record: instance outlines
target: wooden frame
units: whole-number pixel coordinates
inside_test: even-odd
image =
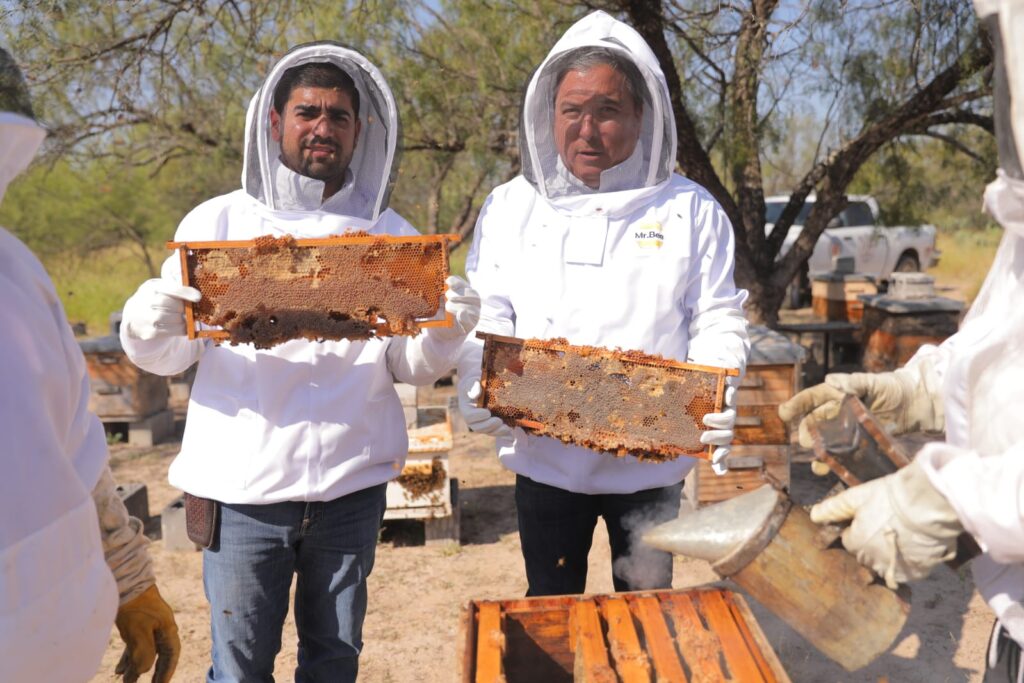
[[[458,235],[452,234],[400,236],[383,234],[379,235],[361,233],[353,235],[342,234],[323,238],[296,238],[293,243],[298,247],[309,247],[355,245],[382,243],[389,244],[442,242],[448,245],[459,243]],[[189,277],[188,257],[190,251],[199,250],[245,248],[252,248],[258,245],[258,238],[246,240],[193,241],[182,242],[170,241],[166,243],[166,248],[177,250],[179,254],[182,282],[183,286],[194,286]],[[222,329],[199,329],[193,304],[187,304],[185,308],[186,331],[189,339],[209,338],[219,342],[230,339],[230,333]],[[454,323],[454,317],[446,312],[442,318],[420,320],[416,321],[418,328],[451,327]],[[387,328],[379,324],[375,331],[378,335]],[[446,248],[445,255],[446,274],[451,272],[447,269],[448,257]]]

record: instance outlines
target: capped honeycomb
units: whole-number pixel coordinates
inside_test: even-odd
[[[360,340],[378,336],[417,335],[422,327],[451,324],[450,320],[431,320],[441,308],[449,269],[447,236],[395,237],[360,232],[320,239],[263,236],[251,241],[174,243],[168,245],[181,250],[183,282],[201,291],[202,299],[185,311],[190,338],[198,336],[268,348],[292,339],[329,340]],[[219,329],[198,329],[196,323]]]
[[[700,443],[704,414],[722,411],[726,375],[737,375],[737,370],[685,364],[642,352],[569,345],[565,339],[528,340],[478,333],[485,341],[482,368],[482,393],[478,402],[510,426],[519,426],[531,433],[556,438],[566,443],[620,456],[633,455],[641,460],[659,462],[671,460],[681,455],[708,457],[710,448]]]

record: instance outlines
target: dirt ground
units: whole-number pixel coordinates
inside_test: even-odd
[[[460,484],[461,543],[425,546],[417,522],[386,523],[370,582],[370,601],[365,626],[360,680],[372,683],[437,683],[457,680],[456,643],[459,637],[459,614],[469,600],[477,598],[515,598],[525,594],[525,582],[516,527],[512,475],[498,464],[489,437],[457,432],[449,468]],[[944,567],[914,586],[911,616],[894,649],[865,669],[850,675],[817,652],[800,636],[750,599],[759,623],[793,681],[815,683],[838,681],[876,681],[938,683],[949,681],[982,681],[984,650],[993,619],[974,589],[968,573],[957,574]],[[176,612],[183,648],[175,681],[201,682],[209,665],[209,620],[202,585],[200,552],[168,552],[159,538],[159,519],[151,522],[151,550],[161,591]],[[166,471],[180,444],[172,442],[147,449],[118,444],[111,447],[113,471],[119,482],[139,481],[147,483],[151,515],[155,515],[179,493],[166,483]],[[599,525],[591,558],[587,592],[600,593],[612,591],[608,543],[603,525]],[[674,588],[684,588],[718,580],[706,563],[676,558]],[[289,615],[276,665],[278,681],[292,681],[295,663],[296,635]],[[794,465],[793,497],[798,501],[814,499],[828,483],[812,476],[807,465]],[[112,672],[122,648],[115,631],[95,682],[116,680]]]

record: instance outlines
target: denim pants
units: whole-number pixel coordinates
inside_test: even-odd
[[[385,483],[327,502],[289,502],[261,505],[222,505],[218,542],[203,555],[204,589],[211,609],[212,665],[207,676],[207,682],[272,683],[275,657],[279,651],[293,573],[297,575],[294,612],[298,636],[298,665],[295,672],[296,683],[356,681],[359,653],[362,647],[361,632],[367,604],[367,578],[373,568],[377,538],[385,509]]]
[[[528,583],[528,596],[577,594],[585,592],[590,548],[597,519],[603,517],[608,531],[612,557],[614,591],[625,591],[670,588],[672,579],[672,554],[650,548],[640,541],[641,534],[651,526],[677,518],[680,506],[682,483],[628,494],[580,494],[540,483],[517,474],[515,495],[520,537]]]

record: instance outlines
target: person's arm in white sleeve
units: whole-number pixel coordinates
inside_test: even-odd
[[[189,301],[199,301],[199,291],[182,285],[179,257],[175,253],[165,261],[161,270],[161,277],[145,281],[126,303],[122,315],[120,339],[126,354],[133,363],[142,369],[158,375],[169,376],[183,372],[199,359],[207,343],[202,339],[188,339],[185,331],[184,307]]]
[[[388,366],[394,377],[400,381],[415,385],[430,384],[455,367],[458,355],[464,341],[476,325],[479,318],[480,304],[479,296],[462,278],[451,276],[445,281],[448,287],[445,296],[444,311],[454,319],[451,327],[429,327],[416,337],[399,337],[390,339],[386,354]]]
[[[1017,443],[1002,453],[984,455],[943,443],[931,443],[924,446],[914,460],[922,466],[930,481],[954,509],[964,528],[974,536],[993,560],[1003,564],[1024,563],[1024,443]]]
[[[500,246],[498,237],[495,231],[501,226],[489,227],[494,195],[492,193],[482,208],[474,233],[474,239],[466,261],[467,277],[481,298],[480,320],[475,330],[505,336],[515,336],[515,315],[499,261],[506,252]],[[480,394],[480,380],[482,372],[483,341],[472,334],[465,341],[459,353],[457,368],[458,379],[457,392],[459,407],[469,429],[497,437],[511,437],[513,430],[484,408],[477,407],[476,400]]]
[[[734,436],[736,413],[736,392],[747,362],[750,346],[747,321],[742,310],[748,292],[736,288],[733,277],[734,261],[732,228],[721,207],[712,201],[703,201],[693,218],[698,247],[693,257],[698,263],[685,287],[684,305],[690,313],[688,363],[738,369],[741,375],[728,378],[722,412],[705,415],[703,422],[709,428],[701,434],[701,442],[714,447],[711,466],[718,475],[727,471],[727,459]]]

